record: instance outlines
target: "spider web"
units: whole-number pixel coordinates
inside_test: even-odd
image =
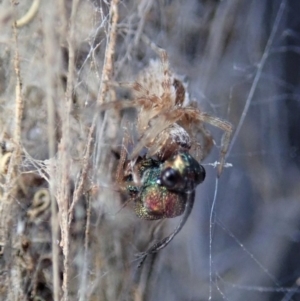
[[[192,1],[186,3],[168,3],[164,9],[153,6],[154,11],[162,9],[158,37],[151,36],[151,22],[144,24],[144,32],[152,37],[156,43],[168,51],[171,65],[178,73],[187,75],[191,94],[205,111],[234,123],[235,131],[226,159],[233,166],[225,170],[220,179],[214,179],[215,171],[211,166],[218,156],[221,134],[218,130],[208,127],[215,139],[216,146],[210,157],[204,162],[209,178],[197,189],[196,205],[188,223],[168,248],[157,255],[160,259],[155,267],[145,271],[153,278],[142,278],[143,290],[150,300],[292,300],[299,299],[297,266],[290,256],[294,254],[297,238],[291,238],[291,233],[297,236],[299,207],[294,188],[287,173],[288,167],[294,176],[299,175],[290,156],[290,138],[286,135],[289,130],[286,102],[290,97],[297,98],[293,88],[286,77],[285,55],[291,50],[286,45],[287,36],[297,36],[295,30],[287,31],[287,20],[291,4],[287,1],[276,1],[269,5],[256,1],[246,4],[237,1],[214,7],[200,6]],[[207,33],[202,35],[195,29],[200,19],[205,20]],[[181,16],[175,21],[168,13],[169,6]],[[171,220],[165,231],[170,232],[178,221]],[[185,8],[184,12],[179,13],[182,4]],[[146,47],[144,59],[149,55]]]
[[[207,20],[210,33],[206,39],[195,34],[185,35],[186,26],[192,26],[183,16],[176,24],[176,30],[163,31],[165,24],[161,25],[161,36],[156,42],[168,51],[172,65],[179,72],[188,76],[190,84],[190,91],[204,109],[214,115],[228,120],[234,124],[235,131],[226,161],[233,165],[225,171],[221,178],[214,181],[214,170],[210,166],[218,156],[221,133],[214,129],[209,128],[214,134],[216,145],[214,152],[204,163],[210,177],[198,190],[196,205],[190,221],[169,248],[172,255],[170,260],[163,253],[159,254],[161,258],[151,284],[155,289],[150,296],[155,300],[181,300],[187,298],[198,300],[293,300],[299,299],[297,287],[297,266],[292,268],[294,260],[289,257],[294,251],[296,241],[289,235],[298,233],[298,214],[297,195],[291,185],[290,178],[285,176],[289,165],[294,176],[297,172],[293,163],[290,159],[290,141],[286,133],[289,132],[285,103],[289,96],[296,98],[285,74],[285,56],[290,49],[286,46],[286,35],[292,35],[287,29],[286,19],[290,8],[288,1],[276,1],[269,7],[256,1],[246,5],[239,2],[227,4],[216,9],[214,21]],[[185,13],[190,17],[192,22],[194,2],[188,2]],[[168,21],[162,17],[162,23]],[[176,225],[176,220],[169,223]]]
[[[53,67],[47,60],[47,39],[55,39],[40,17],[35,19],[33,25],[20,30],[19,45],[25,102],[22,139],[27,161],[22,164],[28,169],[40,171],[51,181],[47,163],[39,160],[49,159],[46,98],[50,96],[55,98],[56,112],[61,117],[54,126],[59,129],[64,116],[63,100],[71,77],[73,85],[67,141],[69,164],[64,165],[58,160],[56,166],[58,170],[68,169],[70,196],[80,183],[91,125],[95,122],[95,131],[91,138],[93,142],[83,192],[75,207],[73,224],[70,230],[69,297],[81,300],[238,300],[275,301],[300,300],[299,281],[299,184],[300,149],[299,142],[299,80],[300,26],[298,18],[299,4],[292,0],[176,1],[130,1],[119,2],[118,34],[115,49],[113,76],[107,81],[102,78],[103,67],[107,59],[106,50],[111,28],[110,1],[79,1],[74,26],[74,53],[63,43],[56,43]],[[205,112],[231,122],[235,129],[226,158],[227,166],[218,180],[216,168],[220,149],[222,132],[208,125],[215,142],[212,152],[202,163],[207,170],[207,177],[197,190],[194,209],[186,225],[170,244],[147,262],[135,280],[136,262],[134,254],[145,251],[151,243],[169,234],[178,223],[179,218],[156,222],[138,220],[119,194],[121,187],[114,180],[123,137],[134,132],[135,110],[125,110],[122,114],[110,111],[98,118],[97,105],[103,85],[131,81],[157,55],[148,41],[163,48],[168,52],[171,68],[189,82],[189,94]],[[15,87],[12,80],[3,81],[7,87],[4,93],[0,82],[1,101],[1,136],[13,126],[5,116],[14,110],[13,94]],[[52,288],[52,266],[40,267],[42,260],[33,264],[35,278],[41,278],[44,286]],[[21,231],[36,243],[25,230],[20,230],[31,200],[23,196],[17,221],[18,229],[10,232],[17,237]],[[40,6],[49,27],[56,28],[56,11],[50,2]],[[130,91],[115,86],[106,96],[106,100],[125,99],[130,98]],[[9,55],[1,50],[0,70],[0,77],[6,79],[10,59]],[[31,272],[23,277],[29,284],[24,290],[27,295],[32,293]],[[74,55],[74,73],[67,73],[69,58]],[[43,248],[37,247],[34,254],[46,256],[47,245]],[[9,35],[2,34],[2,43],[9,45]],[[49,85],[54,74],[56,87],[52,91]],[[60,139],[55,142],[59,153]],[[60,276],[67,272],[59,267]],[[10,11],[6,4],[1,11]],[[46,229],[38,229],[43,236]],[[59,261],[65,257],[60,253]]]
[[[291,229],[297,229],[298,225],[296,216],[289,215],[286,210],[279,209],[290,198],[292,208],[296,210],[293,205],[296,200],[286,195],[275,183],[282,180],[284,176],[277,165],[288,157],[288,146],[282,144],[283,138],[275,143],[276,138],[272,128],[277,126],[275,120],[279,117],[282,122],[279,127],[284,127],[286,116],[284,110],[280,112],[280,104],[276,103],[277,96],[268,95],[268,91],[261,91],[261,85],[271,85],[275,83],[274,92],[278,94],[290,88],[289,83],[277,78],[283,78],[282,73],[278,67],[282,63],[281,67],[285,67],[280,56],[278,49],[288,48],[279,45],[285,42],[281,36],[285,34],[284,21],[288,5],[285,0],[278,4],[277,13],[274,17],[265,49],[254,73],[247,97],[228,152],[228,157],[235,157],[234,153],[235,145],[239,140],[243,140],[242,135],[247,135],[246,140],[250,139],[254,142],[251,131],[255,131],[255,126],[248,132],[243,130],[249,119],[256,120],[251,111],[260,103],[262,108],[267,103],[269,104],[267,114],[259,113],[262,118],[268,118],[269,124],[260,119],[262,137],[267,140],[262,141],[259,145],[262,150],[252,153],[245,152],[248,161],[262,161],[256,168],[258,173],[267,172],[268,178],[252,185],[250,194],[256,193],[257,185],[270,185],[269,189],[274,189],[271,194],[265,195],[265,187],[261,187],[259,195],[262,202],[268,202],[259,207],[263,213],[256,216],[252,225],[251,234],[243,241],[238,238],[240,234],[236,235],[242,228],[234,229],[238,223],[234,223],[228,227],[224,225],[223,221],[227,211],[231,209],[225,204],[216,210],[217,201],[225,202],[217,178],[215,185],[213,200],[210,213],[209,244],[209,271],[210,277],[209,300],[215,300],[214,289],[218,291],[220,297],[225,300],[245,299],[254,300],[298,300],[299,296],[297,277],[292,281],[292,277],[287,270],[292,269],[282,265],[288,264],[281,256],[286,252],[293,252],[292,242],[286,241],[282,232],[282,226],[288,223]],[[246,257],[236,270],[241,273],[235,282],[224,280],[228,277],[222,277],[219,272],[214,250],[218,244],[215,237],[219,237],[227,234]],[[245,193],[249,193],[243,185],[247,182],[241,181],[240,185],[246,190],[242,192],[243,197],[250,198]],[[268,73],[274,70],[278,70],[277,77]],[[275,177],[270,175],[274,167],[277,172]],[[248,205],[244,210],[250,209],[249,214],[253,214],[252,208]],[[270,210],[269,206],[279,206],[279,208]],[[239,255],[235,254],[232,258],[238,261]],[[268,102],[258,100],[268,97]],[[277,134],[282,133],[283,128],[279,128]],[[229,242],[229,248],[236,249]],[[286,213],[289,217],[289,222],[285,218]],[[297,267],[294,266],[294,273],[297,273]],[[222,256],[219,249],[217,257]],[[237,165],[233,163],[233,172]],[[222,198],[217,197],[221,191]],[[222,230],[223,234],[215,234]],[[249,283],[256,283],[250,286]],[[237,215],[237,220],[241,219]],[[232,227],[233,231],[228,229]],[[268,183],[271,179],[272,183]],[[241,272],[245,269],[245,273]]]

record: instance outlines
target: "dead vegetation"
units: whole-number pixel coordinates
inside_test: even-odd
[[[120,195],[114,179],[124,128],[134,111],[100,113],[97,109],[102,103],[131,97],[126,90],[111,88],[110,83],[131,80],[157,55],[149,46],[149,41],[167,50],[170,57],[170,63],[179,74],[186,74],[191,81],[190,89],[206,110],[237,125],[243,111],[245,95],[251,86],[252,74],[232,75],[234,62],[254,66],[262,57],[268,36],[261,31],[265,10],[240,1],[151,1],[147,0],[111,1],[41,1],[31,0],[17,2],[0,2],[0,147],[0,300],[65,300],[178,300],[207,299],[212,281],[208,279],[206,248],[202,238],[190,239],[192,247],[186,248],[187,242],[179,239],[164,255],[153,256],[152,261],[137,273],[135,255],[170,232],[168,225],[171,221],[155,222],[139,220],[132,211],[130,204],[122,209],[125,197]],[[244,274],[257,280],[257,274],[249,272],[248,266],[236,268],[227,256],[225,265],[216,270],[215,279],[238,282]],[[242,138],[241,153],[245,154],[263,135],[254,111]],[[233,179],[224,171],[226,188],[222,191],[230,193],[244,173],[241,169],[261,169],[262,161],[253,157],[243,163],[236,159],[235,170],[239,176]],[[191,222],[185,231],[185,237],[191,237],[200,232],[207,238],[207,220],[202,216],[201,225]],[[259,188],[256,195],[274,197],[274,185],[266,184]],[[207,208],[208,198],[204,192],[215,190],[211,183],[200,193],[199,201],[203,202],[203,213]],[[275,95],[277,91],[273,86],[265,93],[263,85],[258,88],[259,95]],[[214,300],[223,300],[223,288],[216,284],[213,291],[218,296]],[[275,180],[273,172],[265,171],[263,177],[267,184]],[[243,192],[248,196],[256,180],[253,176]],[[250,225],[241,228],[241,239],[248,239]],[[208,162],[218,159],[219,142]],[[215,141],[220,141],[222,133],[216,132]],[[244,51],[239,52],[240,45],[246,45]],[[240,296],[229,300],[242,300]],[[274,14],[279,6],[273,6]],[[215,171],[209,175],[214,178]],[[221,244],[220,249],[227,247]]]

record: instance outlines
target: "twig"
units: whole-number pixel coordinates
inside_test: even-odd
[[[22,27],[26,25],[30,22],[32,21],[32,20],[35,16],[37,12],[40,5],[40,0],[33,0],[32,4],[28,11],[27,10],[26,14],[16,21],[16,27],[18,28]]]
[[[2,215],[1,218],[3,226],[1,241],[3,238],[5,246],[7,245],[9,232],[12,220],[11,210],[14,203],[13,201],[17,190],[17,167],[19,166],[21,158],[21,149],[20,145],[21,141],[21,127],[23,108],[22,88],[20,72],[20,64],[18,42],[18,34],[15,21],[13,24],[13,34],[15,54],[14,57],[14,68],[16,76],[15,97],[15,121],[14,126],[13,141],[15,145],[15,148],[10,159],[6,179],[4,190],[4,194],[0,211]],[[13,286],[16,291],[10,291],[9,294],[8,299],[12,298],[17,300],[26,298],[22,287],[22,278],[20,269],[16,264],[12,254],[10,268],[10,275],[8,283],[9,287],[9,291]],[[14,239],[19,237],[16,235],[11,238],[11,243],[15,243]],[[15,1],[11,0],[11,5],[15,7]]]
[[[59,149],[59,159],[61,163],[61,172],[59,192],[57,200],[60,212],[61,242],[64,258],[63,283],[62,287],[63,293],[63,300],[68,301],[69,299],[69,269],[70,233],[68,225],[68,207],[70,195],[69,191],[70,183],[69,175],[70,161],[69,152],[70,146],[69,142],[70,136],[70,124],[69,120],[72,106],[72,98],[74,81],[75,65],[75,29],[77,9],[80,0],[74,0],[72,3],[69,32],[67,34],[68,48],[69,56],[68,65],[67,84],[65,96],[65,107],[62,108],[62,137]]]
[[[15,22],[13,25],[13,33],[15,45],[15,46],[14,69],[16,74],[16,89],[15,87],[16,95],[15,120],[14,138],[14,142],[16,145],[16,157],[17,163],[18,165],[20,152],[21,132],[21,126],[23,111],[23,107],[24,105],[22,95],[22,86],[20,72],[20,62],[18,44],[18,36],[16,24]],[[14,5],[14,0],[13,3]]]
[[[82,278],[83,276],[83,282],[81,286],[82,288],[79,299],[79,301],[82,301],[87,300],[86,291],[87,276],[88,264],[89,261],[88,256],[88,250],[90,233],[90,229],[91,209],[91,198],[93,194],[93,188],[91,188],[91,189],[87,194],[87,200],[86,219],[86,225],[84,243],[84,248],[83,269],[83,273]]]
[[[45,49],[48,49],[45,53],[45,64],[46,68],[45,81],[45,85],[47,108],[47,127],[48,141],[49,157],[50,157],[48,169],[49,175],[49,191],[51,203],[51,237],[52,253],[51,251],[53,270],[52,274],[53,280],[53,297],[54,301],[59,301],[60,290],[59,269],[59,252],[58,241],[59,233],[57,207],[56,200],[54,196],[56,189],[55,162],[54,158],[55,154],[55,117],[54,98],[53,91],[55,91],[56,80],[55,67],[58,62],[58,57],[55,50],[58,48],[57,42],[53,30],[53,22],[57,13],[55,4],[53,2],[49,2],[51,14],[45,16],[44,28],[45,38]]]

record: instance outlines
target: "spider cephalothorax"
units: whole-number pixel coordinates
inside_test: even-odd
[[[143,147],[147,148],[147,157],[157,156],[160,161],[164,161],[179,151],[189,152],[194,148],[200,149],[200,159],[202,160],[210,151],[213,144],[213,139],[210,133],[205,129],[204,124],[209,124],[219,128],[224,131],[221,148],[220,157],[220,162],[218,170],[218,177],[222,172],[225,161],[225,156],[227,152],[232,132],[232,126],[228,122],[204,112],[198,108],[195,102],[191,101],[188,94],[186,85],[170,70],[167,53],[163,50],[159,50],[160,56],[160,60],[152,60],[147,68],[142,71],[133,83],[124,83],[118,85],[130,88],[132,93],[132,101],[124,101],[118,100],[103,104],[100,108],[101,111],[114,108],[119,110],[126,108],[133,107],[137,109],[136,127],[138,134],[138,141],[130,155],[130,159],[134,159],[138,157]],[[196,140],[200,137],[200,141]]]

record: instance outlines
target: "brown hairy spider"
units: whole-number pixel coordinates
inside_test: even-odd
[[[139,255],[140,259],[139,267],[142,265],[148,255],[153,254],[166,247],[180,231],[186,222],[192,210],[195,197],[195,189],[205,179],[205,169],[200,164],[189,152],[200,147],[201,160],[209,153],[214,142],[210,133],[205,128],[203,124],[207,123],[217,127],[224,131],[221,148],[220,161],[218,168],[218,176],[221,175],[225,162],[225,156],[228,149],[232,131],[231,124],[218,118],[201,111],[189,98],[185,85],[170,69],[166,51],[159,50],[160,60],[152,60],[147,68],[141,72],[133,83],[118,84],[132,89],[133,101],[114,101],[101,105],[100,110],[115,109],[119,110],[132,107],[137,109],[137,120],[136,124],[138,135],[138,140],[130,156],[127,156],[126,148],[130,138],[125,130],[124,140],[116,175],[116,180],[120,190],[128,195],[128,200],[133,202],[136,215],[142,219],[153,220],[168,218],[182,215],[180,222],[170,235],[159,241]],[[143,148],[147,148],[146,156],[141,157],[140,154]]]
[[[225,163],[225,156],[227,152],[232,132],[232,125],[228,122],[204,112],[195,106],[195,103],[190,101],[186,87],[183,82],[179,80],[169,68],[169,63],[167,54],[165,50],[159,49],[160,60],[152,60],[147,68],[144,69],[133,83],[121,83],[120,86],[128,87],[132,89],[133,101],[122,101],[118,100],[100,105],[100,111],[111,109],[119,110],[132,107],[136,108],[137,112],[137,129],[139,136],[138,141],[129,158],[130,159],[136,159],[144,147],[148,149],[147,154],[148,157],[157,156],[160,161],[164,161],[178,151],[189,151],[193,148],[200,148],[201,154],[200,161],[204,159],[210,151],[214,142],[210,133],[205,129],[204,124],[208,123],[224,131],[222,139],[220,155],[220,162],[218,168],[218,178],[221,174]],[[201,137],[202,143],[196,143],[200,133]]]

